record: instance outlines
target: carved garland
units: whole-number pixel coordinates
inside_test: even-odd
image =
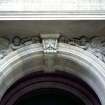
[[[93,36],[91,37],[83,36],[71,38],[68,38],[62,35],[61,34],[59,38],[58,36],[54,38],[53,37],[49,37],[44,39],[43,37],[37,36],[24,37],[22,38],[18,36],[13,37],[12,40],[8,38],[2,37],[0,37],[0,59],[2,59],[11,52],[12,52],[20,48],[31,44],[38,43],[43,43],[44,53],[51,52],[49,53],[54,52],[52,53],[56,52],[57,45],[57,41],[59,42],[66,43],[71,45],[76,46],[94,54],[94,55],[105,63],[105,37]]]

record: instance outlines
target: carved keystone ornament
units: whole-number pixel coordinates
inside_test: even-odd
[[[44,52],[45,53],[56,53],[57,51],[57,46],[59,35],[60,34],[41,34],[42,41]]]

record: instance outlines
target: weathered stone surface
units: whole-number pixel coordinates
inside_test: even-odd
[[[105,62],[105,37],[94,36],[91,37],[83,36],[71,38],[66,37],[61,35],[58,39],[58,37],[56,38],[42,38],[44,37],[40,38],[39,36],[35,36],[25,37],[22,38],[18,36],[13,37],[12,42],[11,39],[1,37],[0,40],[1,40],[0,43],[1,43],[0,46],[0,59],[2,59],[7,55],[12,52],[22,47],[27,46],[31,44],[38,43],[42,43],[43,45],[44,54],[45,53],[53,53],[57,52],[57,43],[66,43],[80,48],[93,54],[102,61]]]

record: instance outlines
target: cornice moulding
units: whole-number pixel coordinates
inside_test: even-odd
[[[68,20],[95,20],[93,19],[100,20],[104,20],[105,18],[105,1],[103,0],[14,0],[1,0],[0,3],[0,20],[63,20],[61,19]]]
[[[105,20],[105,13],[13,13],[7,12],[9,13],[0,13],[0,20]]]

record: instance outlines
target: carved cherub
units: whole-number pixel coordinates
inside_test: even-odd
[[[10,47],[13,51],[14,50],[21,48],[23,46],[21,42],[21,38],[19,36],[14,36],[16,37],[13,37],[11,45],[10,43]]]

